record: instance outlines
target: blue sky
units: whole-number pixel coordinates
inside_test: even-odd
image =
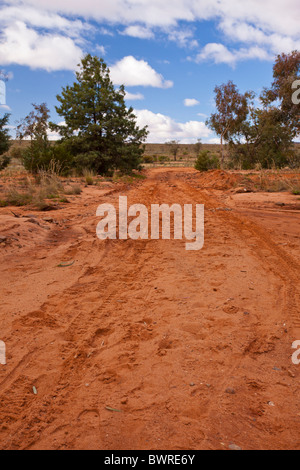
[[[31,103],[46,102],[50,108],[52,121],[60,122],[61,118],[55,114],[56,95],[60,93],[63,86],[74,83],[74,72],[81,57],[88,52],[103,57],[111,70],[111,76],[116,86],[124,83],[127,93],[127,104],[135,109],[139,126],[149,125],[149,142],[164,142],[171,139],[179,140],[183,143],[194,143],[199,137],[204,142],[217,142],[216,136],[205,126],[205,120],[214,110],[214,87],[229,80],[233,80],[241,91],[252,90],[259,94],[264,86],[269,86],[272,80],[272,68],[276,54],[300,49],[300,5],[298,0],[272,1],[250,0],[246,2],[239,0],[117,0],[59,0],[12,0],[0,2],[0,67],[10,74],[11,78],[8,82],[6,106],[0,106],[0,114],[9,111],[11,115],[11,126],[31,111]]]

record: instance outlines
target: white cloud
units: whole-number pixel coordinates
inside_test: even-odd
[[[72,37],[77,37],[85,30],[91,30],[92,26],[87,23],[77,19],[73,20],[68,19],[58,14],[49,12],[45,13],[44,11],[31,7],[22,6],[8,6],[1,9],[0,25],[11,25],[19,21],[24,23],[29,26],[36,28],[42,28],[54,30],[62,32]]]
[[[233,0],[164,0],[164,3],[160,0],[132,0],[111,0],[106,2],[97,0],[55,0],[23,0],[23,4],[30,5],[43,10],[70,15],[75,15],[96,20],[125,24],[139,23],[151,26],[177,26],[179,21],[193,22],[198,20],[230,18],[234,20],[245,21],[263,28],[269,32],[277,32],[283,35],[299,35],[300,9],[298,0],[263,0],[249,0],[245,1]],[[19,5],[21,0],[10,0],[9,4]]]
[[[195,48],[199,46],[198,41],[194,39],[193,40],[194,33],[195,32],[190,29],[173,29],[168,32],[168,39],[175,42],[181,47]]]
[[[131,56],[125,57],[114,65],[110,67],[111,77],[113,82],[117,85],[123,84],[126,86],[147,86],[161,88],[169,88],[173,86],[173,82],[164,79],[162,75],[155,71],[146,61],[142,60],[138,60]]]
[[[273,57],[269,55],[267,51],[262,48],[255,46],[248,48],[250,49],[244,48],[229,50],[227,47],[220,43],[208,43],[196,57],[196,62],[211,60],[217,64],[224,63],[234,67],[238,61],[243,60],[255,59],[264,60],[272,60]]]
[[[184,101],[184,105],[187,107],[191,107],[199,105],[201,103],[198,100],[194,99],[185,99]]]
[[[154,33],[148,28],[144,27],[140,25],[131,25],[133,26],[129,26],[122,32],[121,33],[122,35],[126,35],[137,38],[144,39],[151,39],[154,37]]]
[[[61,140],[62,137],[61,136],[57,131],[53,131],[48,128],[47,131],[47,135],[49,139],[49,140],[56,141]],[[62,121],[57,124],[60,126],[64,126],[66,125],[65,121]]]
[[[105,35],[113,37],[114,35],[114,33],[106,28],[102,27],[100,28],[98,28],[98,33],[102,35]]]
[[[97,52],[100,53],[100,54],[102,57],[106,55],[106,51],[105,47],[101,45],[97,45],[96,48]]]
[[[137,123],[140,128],[148,125],[149,135],[147,141],[153,143],[163,143],[169,140],[179,140],[183,143],[194,143],[198,138],[205,139],[209,138],[212,134],[211,130],[207,128],[203,122],[194,121],[190,121],[183,123],[177,122],[170,117],[159,113],[154,113],[149,110],[146,109],[142,110],[136,110],[134,111],[137,117]]]
[[[126,24],[140,23],[152,26],[163,26],[161,27],[176,25],[179,20],[193,21],[195,18],[193,11],[193,5],[197,0],[166,0],[163,2],[160,0],[134,0],[112,0],[108,1],[90,0],[85,0],[83,3],[82,0],[52,0],[50,3],[49,0],[24,0],[24,3],[46,10],[58,12],[68,15],[77,15],[86,18],[91,18],[100,22],[108,21],[113,23]],[[15,4],[19,4],[19,0],[12,0]]]
[[[0,39],[0,63],[4,65],[13,64],[25,65],[33,69],[40,68],[50,71],[64,69],[74,70],[82,55],[82,49],[76,45],[74,40],[59,34],[40,34],[34,30],[27,27],[25,23],[18,21],[12,25],[5,28]]]
[[[144,96],[140,93],[133,94],[133,93],[126,92],[125,100],[126,99],[128,101],[139,100],[143,100],[144,98]]]
[[[220,24],[220,28],[225,35],[232,40],[252,45],[258,44],[258,45],[266,47],[272,54],[279,54],[283,52],[287,53],[300,48],[300,38],[298,33],[298,38],[293,38],[292,36],[282,35],[277,33],[269,33],[259,28],[241,21],[234,21],[230,19],[224,19]]]
[[[220,144],[220,138],[213,138],[211,139],[210,139],[206,142],[209,144]]]
[[[107,1],[91,0],[30,0],[1,0],[0,25],[1,30],[0,45],[2,49],[9,53],[5,59],[5,64],[14,63],[27,66],[32,61],[33,66],[54,70],[71,68],[84,48],[87,33],[96,29],[95,23],[100,34],[112,34],[105,26],[120,25],[124,27],[123,33],[136,37],[147,39],[154,39],[154,30],[181,47],[199,47],[195,34],[196,30],[194,26],[196,21],[214,20],[224,37],[225,44],[207,44],[198,53],[197,60],[212,60],[217,63],[226,63],[232,66],[241,60],[255,59],[268,60],[278,53],[300,49],[300,0],[249,0],[245,1],[235,0],[161,0],[114,0]],[[50,66],[42,53],[50,50],[55,51],[48,57],[57,64]],[[29,32],[36,34],[37,43],[28,42]],[[25,24],[26,30],[21,37],[21,31],[16,32],[19,24]],[[18,34],[18,38],[10,42],[7,35]],[[10,48],[15,46],[20,47],[20,53]],[[57,52],[61,46],[61,57]],[[26,60],[22,57],[25,50]]]

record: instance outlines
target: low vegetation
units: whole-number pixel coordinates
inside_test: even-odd
[[[256,190],[268,192],[283,192],[287,191],[295,195],[300,195],[300,181],[298,175],[292,176],[289,178],[277,172],[273,173],[269,173],[262,170],[259,175],[259,179],[255,186]]]
[[[292,100],[292,85],[300,76],[300,51],[295,51],[290,54],[282,54],[277,57],[273,70],[273,82],[270,88],[265,88],[259,98],[259,107],[256,106],[256,95],[251,91],[241,94],[235,84],[231,81],[215,88],[216,111],[205,124],[221,137],[221,166],[225,165],[224,141],[228,143],[230,160],[234,164],[245,170],[252,168],[259,164],[264,168],[282,168],[291,164],[300,164],[299,157],[294,153],[293,140],[300,134],[299,106],[294,104]]]
[[[81,187],[77,184],[68,184],[64,185],[57,172],[59,169],[54,162],[50,170],[42,170],[37,173],[34,178],[28,175],[21,180],[18,185],[9,185],[0,200],[0,207],[11,206],[15,206],[19,207],[29,205],[38,210],[43,210],[50,209],[52,205],[61,202],[68,202],[66,195],[77,195],[81,193]]]
[[[202,151],[201,151],[197,159],[195,164],[195,168],[199,171],[207,171],[220,168],[220,162],[218,158],[215,154],[211,154],[209,150],[204,150]]]
[[[261,172],[256,189],[268,191],[290,191],[296,195],[300,194],[299,179],[272,179],[261,170],[283,168],[296,169],[300,167],[300,146],[292,143],[300,131],[299,108],[291,102],[291,85],[300,73],[300,53],[296,51],[288,55],[284,54],[277,57],[273,70],[274,81],[269,89],[265,89],[259,97],[260,105],[256,108],[254,92],[241,93],[232,81],[215,88],[216,98],[216,111],[206,123],[220,138],[220,145],[204,145],[199,138],[193,145],[182,145],[177,139],[155,146],[143,144],[148,134],[147,128],[138,128],[132,108],[127,109],[125,102],[125,90],[123,86],[116,90],[110,78],[110,72],[103,60],[89,55],[82,59],[80,69],[76,75],[76,82],[71,86],[67,86],[57,98],[59,105],[55,109],[64,121],[64,125],[57,125],[50,122],[50,113],[46,103],[33,104],[33,110],[16,126],[19,144],[11,145],[8,130],[9,114],[0,119],[0,171],[9,171],[14,165],[27,169],[28,175],[21,188],[10,187],[2,198],[1,205],[33,205],[41,208],[51,201],[67,201],[66,196],[81,194],[81,186],[76,183],[63,185],[60,177],[82,177],[81,183],[87,186],[96,186],[98,176],[102,175],[115,181],[135,181],[144,165],[179,166],[193,166],[201,172],[222,168],[229,170],[257,170]],[[48,138],[49,128],[60,135],[60,141],[50,142]]]

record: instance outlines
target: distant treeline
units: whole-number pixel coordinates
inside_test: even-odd
[[[145,148],[144,156],[165,156],[173,158],[172,150],[169,144],[164,144],[152,143],[144,144]],[[191,157],[196,157],[194,148],[194,144],[179,144],[178,158]],[[221,148],[220,144],[213,144],[201,143],[201,150],[208,151],[216,154],[220,153]],[[12,140],[13,147],[18,147],[25,148],[30,145],[30,140]],[[298,142],[293,145],[298,152],[300,152],[300,142]],[[49,141],[54,145],[55,141]]]

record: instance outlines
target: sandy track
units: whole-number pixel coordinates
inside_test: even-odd
[[[67,218],[69,223],[43,230],[37,227],[32,246],[4,253],[1,265],[1,339],[6,342],[8,354],[7,366],[0,366],[0,440],[2,449],[225,449],[233,443],[245,449],[299,449],[300,408],[297,393],[299,389],[299,367],[291,363],[291,346],[300,336],[299,258],[291,250],[278,243],[278,237],[259,219],[263,211],[249,215],[231,202],[231,211],[219,210],[229,207],[221,192],[200,189],[197,173],[192,170],[149,170],[148,179],[136,186],[109,194],[91,189],[56,217]],[[129,204],[178,203],[204,203],[206,208],[205,248],[198,252],[186,252],[184,241],[99,241],[95,235],[97,205],[103,202],[117,203],[119,194],[127,195]],[[59,262],[74,259],[76,264],[67,268],[57,268]],[[299,224],[299,215],[290,214],[290,224]],[[121,411],[111,412],[107,406]]]

